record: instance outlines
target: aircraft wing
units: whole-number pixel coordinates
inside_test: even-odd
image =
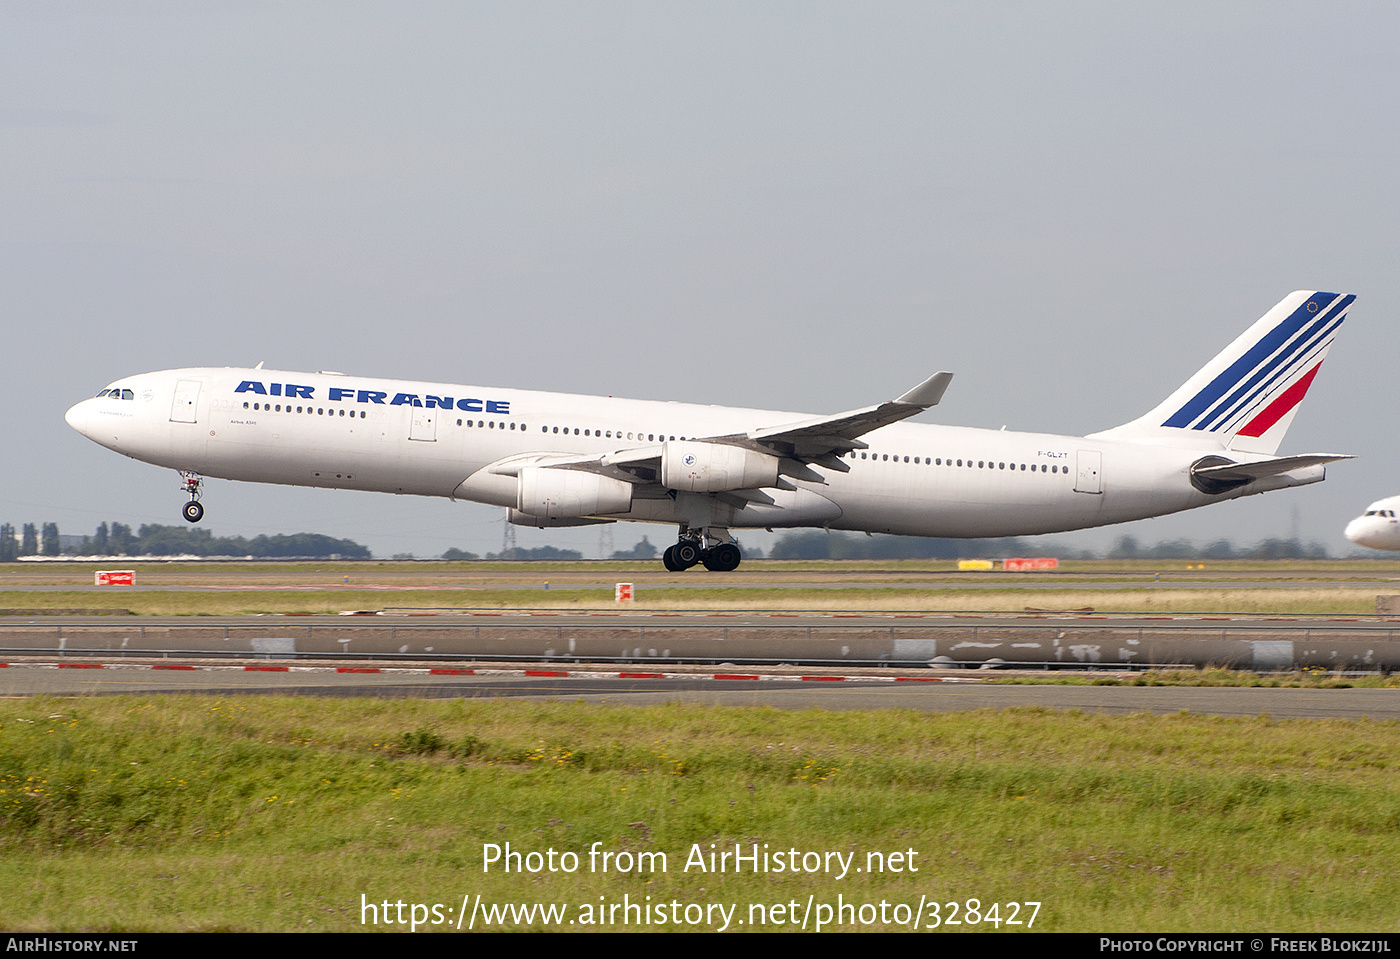
[[[643,447],[623,450],[601,455],[581,456],[570,454],[531,454],[511,457],[495,462],[486,468],[489,473],[508,476],[518,476],[525,467],[539,467],[555,469],[572,469],[596,473],[636,484],[652,483],[659,472],[662,449],[660,445]]]
[[[939,403],[952,379],[952,373],[940,371],[895,399],[874,406],[774,427],[767,427],[744,433],[694,438],[689,442],[739,447],[778,457],[777,480],[769,485],[782,489],[796,489],[783,476],[825,484],[825,478],[810,468],[811,464],[847,473],[850,468],[839,456],[852,450],[868,448],[858,437],[919,413]],[[540,454],[510,458],[489,466],[490,473],[515,476],[526,466],[593,472],[641,486],[660,483],[664,445],[653,445],[592,456],[579,456]]]
[[[839,454],[868,447],[858,437],[916,414],[939,403],[952,379],[953,373],[938,372],[896,399],[874,406],[786,425],[750,431],[744,438],[798,458],[815,460],[826,454]]]

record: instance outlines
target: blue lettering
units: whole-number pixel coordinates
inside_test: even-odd
[[[453,399],[450,397],[439,397],[429,394],[425,394],[425,407],[432,408],[453,409]]]
[[[397,393],[389,405],[409,405],[420,408],[423,404],[416,394],[411,394]]]
[[[457,408],[469,412],[483,412],[482,401],[478,399],[462,399],[457,402]]]
[[[271,384],[271,395],[277,396],[281,395],[282,388],[282,384],[276,383]]]
[[[252,381],[242,381],[235,391],[236,393],[247,392],[252,392],[264,395],[267,395],[267,391],[260,382]]]
[[[342,400],[345,397],[353,397],[355,391],[353,389],[339,388],[329,388],[329,395],[328,399],[333,402]]]
[[[387,394],[385,392],[377,391],[359,390],[357,396],[358,403],[374,403],[382,405]]]
[[[507,415],[510,413],[509,406],[509,401],[486,401],[486,412]]]
[[[285,396],[290,399],[295,398],[311,399],[313,395],[313,387],[287,384]]]

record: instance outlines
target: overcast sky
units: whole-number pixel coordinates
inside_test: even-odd
[[[1358,301],[1279,452],[1347,452],[1360,459],[1329,467],[1327,483],[1055,540],[1104,547],[1126,532],[1148,541],[1301,535],[1347,554],[1341,527],[1374,499],[1400,493],[1396,430],[1397,176],[1400,10],[1394,3],[684,3],[8,2],[0,6],[0,320],[4,333],[0,522],[57,522],[64,533],[90,533],[100,521],[179,524],[179,476],[102,449],[65,426],[64,409],[122,375],[171,367],[243,365],[826,412],[887,400],[942,368],[957,374],[943,404],[916,420],[1080,435],[1130,420],[1153,406],[1290,290],[1355,292]],[[442,500],[208,481],[204,526],[221,535],[309,531],[354,538],[381,555],[501,548],[503,510]],[[597,553],[599,530],[517,532],[520,546],[554,543]],[[672,541],[668,527],[616,526],[613,547]]]

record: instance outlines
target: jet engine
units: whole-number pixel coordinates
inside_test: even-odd
[[[663,447],[661,477],[663,485],[669,489],[697,492],[716,492],[739,489],[753,489],[776,485],[779,461],[777,456],[732,445],[686,441],[667,441]]]
[[[547,519],[575,517],[628,512],[632,501],[632,486],[627,482],[581,470],[526,467],[519,472],[517,508],[520,512]]]

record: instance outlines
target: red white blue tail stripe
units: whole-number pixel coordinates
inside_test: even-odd
[[[1315,291],[1281,321],[1275,324],[1224,369],[1168,416],[1161,426],[1257,438],[1295,409],[1306,393],[1355,296]]]

